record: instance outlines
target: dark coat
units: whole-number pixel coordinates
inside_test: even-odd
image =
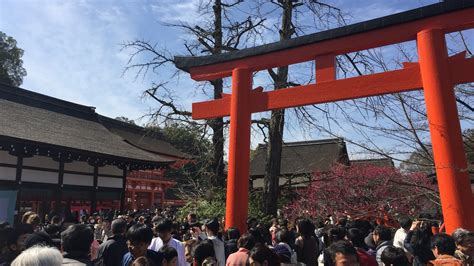
[[[98,258],[101,258],[104,266],[120,265],[122,261],[123,256],[128,252],[128,250],[125,237],[120,235],[114,235],[105,242],[100,245],[98,251]]]

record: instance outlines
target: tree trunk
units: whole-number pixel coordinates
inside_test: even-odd
[[[276,216],[277,211],[279,192],[279,180],[281,165],[281,160],[285,109],[272,111],[269,132],[269,141],[267,146],[266,161],[264,180],[264,214]],[[292,28],[292,21],[293,1],[290,0],[279,1],[283,9],[282,22],[282,26],[280,30],[280,40],[285,40],[290,39],[294,31]],[[279,67],[277,71],[276,75],[272,75],[275,90],[287,87],[288,71],[288,67]]]
[[[212,141],[213,145],[213,151],[211,164],[213,171],[210,182],[212,186],[225,187],[224,164],[223,158],[224,154],[224,145],[223,122],[223,118],[219,118],[211,120],[210,126],[213,131]],[[222,5],[221,0],[215,0],[213,8],[214,16],[214,30],[213,34],[214,44],[212,54],[220,54],[222,51]],[[214,88],[214,99],[218,99],[222,97],[223,87],[223,83],[222,79],[218,79],[211,82],[211,83]]]

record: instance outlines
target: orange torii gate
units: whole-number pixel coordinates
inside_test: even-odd
[[[212,80],[232,76],[232,95],[224,94],[223,98],[205,102],[193,103],[193,119],[208,119],[230,115],[230,130],[226,212],[226,227],[237,227],[243,232],[247,230],[245,222],[248,214],[248,193],[251,113],[342,100],[423,89],[424,93],[443,213],[448,234],[460,226],[474,231],[474,200],[471,190],[453,86],[461,83],[474,82],[474,58],[466,59],[465,52],[448,58],[445,36],[446,33],[474,28],[474,0],[453,0],[427,6],[397,14],[293,39],[219,55],[196,57],[175,57],[176,66],[190,73],[192,78],[197,81]],[[398,43],[411,40],[417,40],[419,63],[405,63],[403,69],[356,77],[336,80],[335,56],[342,54]],[[260,88],[252,89],[252,73],[258,71],[302,62],[316,60],[316,83],[307,85],[265,92]]]

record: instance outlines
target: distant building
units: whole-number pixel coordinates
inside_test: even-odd
[[[186,155],[173,148],[170,144],[148,136],[143,128],[126,124],[97,114],[94,108],[65,101],[4,84],[0,84],[0,191],[17,191],[16,211],[20,214],[29,210],[44,214],[53,212],[60,213],[83,210],[93,212],[102,209],[125,209],[127,203],[125,190],[132,191],[138,184],[135,179],[143,177],[141,173],[163,173],[166,168],[184,159]],[[165,205],[164,192],[175,183],[161,177],[156,180],[149,174],[145,181],[140,181],[141,191],[135,194],[135,200],[140,200],[142,192],[152,195],[156,192],[158,204]],[[147,183],[146,189],[141,185]],[[153,205],[154,197],[149,203]]]
[[[340,138],[317,140],[284,143],[282,148],[281,165],[279,184],[281,188],[285,188],[306,187],[310,182],[313,175],[317,173],[323,173],[329,171],[334,164],[353,165],[362,165],[367,164],[384,167],[382,166],[394,167],[394,163],[391,159],[385,158],[358,160],[349,160],[345,141]],[[263,188],[263,179],[265,171],[267,144],[260,144],[257,148],[250,162],[250,177],[251,187],[257,189]]]
[[[349,159],[345,143],[343,139],[337,138],[333,139],[318,140],[295,142],[288,142],[283,144],[282,151],[280,177],[279,183],[281,187],[304,187],[309,184],[312,175],[316,172],[326,172],[336,163],[348,165]],[[253,188],[263,188],[263,179],[265,171],[267,144],[260,144],[257,148],[254,155],[251,160],[250,165],[250,177]]]

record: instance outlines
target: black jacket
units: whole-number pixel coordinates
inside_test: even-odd
[[[128,252],[128,250],[125,237],[121,235],[114,235],[105,242],[100,245],[98,251],[98,259],[102,258],[103,265],[108,266],[108,265],[113,266],[121,264],[123,256]]]

